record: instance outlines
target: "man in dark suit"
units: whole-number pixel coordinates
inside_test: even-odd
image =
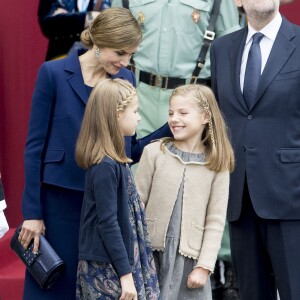
[[[234,0],[237,6],[245,10],[248,21],[247,27],[216,40],[211,47],[212,72],[212,85],[231,132],[236,158],[236,168],[231,178],[228,214],[233,262],[238,277],[241,299],[265,300],[276,299],[276,292],[278,288],[281,300],[300,300],[300,285],[298,281],[300,270],[300,150],[300,27],[291,23],[279,14],[279,0]]]
[[[83,30],[89,26],[99,13],[98,11],[94,11],[94,9],[103,9],[104,7],[98,6],[99,2],[104,3],[104,1],[97,1],[91,0],[86,1],[74,0],[39,0],[38,17],[40,27],[42,32],[49,41],[46,57],[46,60],[50,60],[64,57],[70,50],[72,46],[79,49],[80,42],[80,35]]]

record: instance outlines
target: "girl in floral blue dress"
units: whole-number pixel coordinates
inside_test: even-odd
[[[128,164],[132,161],[125,155],[124,144],[124,137],[133,135],[140,118],[137,111],[138,101],[135,90],[130,83],[119,79],[107,79],[97,84],[94,88],[88,101],[81,129],[76,146],[76,161],[82,168],[87,169],[86,175],[85,192],[81,217],[79,247],[79,259],[77,277],[76,299],[99,299],[108,300],[112,299],[129,300],[159,300],[159,290],[154,261],[143,208],[136,190],[132,175]]]

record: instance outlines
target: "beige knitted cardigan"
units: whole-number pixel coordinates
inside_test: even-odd
[[[165,240],[168,226],[185,170],[184,183],[182,215],[179,251],[184,256],[197,259],[197,265],[207,269],[213,271],[215,263],[220,246],[225,222],[228,198],[229,182],[229,171],[217,173],[209,170],[203,163],[191,164],[183,162],[166,148],[165,151],[160,150],[161,141],[157,141],[152,143],[145,148],[135,175],[135,179],[138,192],[146,208],[146,216],[148,228],[150,234],[153,250],[164,250],[165,244]]]

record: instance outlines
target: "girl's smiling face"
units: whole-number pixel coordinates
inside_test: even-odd
[[[185,96],[178,95],[171,98],[170,102],[169,115],[168,123],[175,140],[190,143],[195,143],[200,142],[203,131],[208,121],[205,113],[200,110],[197,106],[194,99],[193,95],[189,94]]]

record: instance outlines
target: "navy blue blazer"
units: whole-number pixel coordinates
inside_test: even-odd
[[[238,219],[241,212],[244,184],[246,175],[251,198],[255,211],[260,217],[268,219],[300,219],[300,71],[300,27],[289,22],[283,16],[283,20],[260,80],[255,104],[248,110],[243,97],[240,86],[240,69],[242,56],[248,29],[244,28],[214,41],[211,48],[211,62],[212,86],[231,132],[236,159],[236,168],[231,177],[227,220],[234,221]]]
[[[132,272],[131,266],[134,261],[134,251],[132,238],[132,229],[129,219],[128,190],[127,192],[128,171],[125,164],[118,163],[106,156],[100,163],[92,166],[87,170],[86,175],[84,200],[82,208],[80,228],[79,241],[79,259],[88,260],[94,260],[109,263],[113,265],[119,277]]]
[[[75,147],[88,96],[87,90],[84,82],[78,57],[80,53],[74,52],[64,59],[53,61],[43,63],[38,74],[32,99],[32,105],[24,157],[25,181],[25,185],[22,200],[23,219],[43,219],[40,198],[41,191],[40,186],[41,182],[70,189],[84,191],[84,185],[85,171],[78,167],[75,160]],[[153,139],[170,135],[170,131],[167,124],[154,133],[138,141],[135,136],[126,138],[126,152],[135,162],[139,160],[143,147]],[[123,67],[113,78],[120,78],[125,79],[135,85],[135,78],[132,72]]]

